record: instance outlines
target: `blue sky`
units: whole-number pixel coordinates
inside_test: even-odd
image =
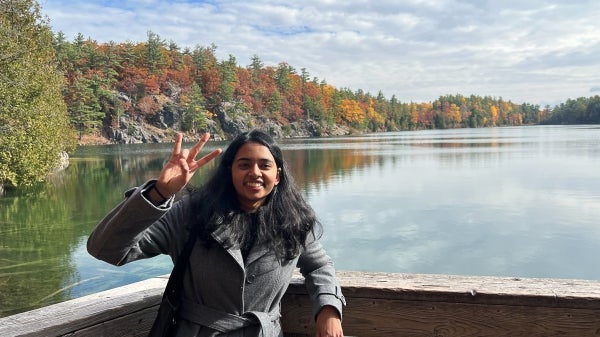
[[[258,55],[265,64],[274,66],[285,61],[298,70],[305,67],[311,76],[327,82],[338,88],[362,89],[375,95],[380,91],[389,99],[393,94],[400,100],[418,102],[433,101],[441,95],[456,94],[500,97],[515,102],[554,106],[571,98],[600,95],[600,1],[590,0],[503,0],[381,0],[231,1],[135,0],[131,1],[67,0],[40,0],[43,13],[49,17],[54,32],[62,31],[70,41],[78,32],[99,42],[142,42],[147,40],[147,32],[152,31],[168,42],[172,40],[182,47],[217,45],[217,58],[224,59],[230,54],[235,56],[239,65],[246,66],[253,55]]]

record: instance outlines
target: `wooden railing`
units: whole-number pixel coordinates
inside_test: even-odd
[[[506,336],[516,337],[553,336],[569,337],[600,336],[600,281],[541,279],[381,273],[337,272],[347,303],[344,313],[343,324],[345,336],[375,337],[392,336],[427,337]],[[153,321],[167,276],[151,279],[0,319],[0,336],[145,336]],[[294,337],[314,336],[313,327],[312,306],[305,291],[302,278],[293,279],[282,305],[282,320],[285,336]]]

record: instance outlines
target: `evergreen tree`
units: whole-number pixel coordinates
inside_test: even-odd
[[[148,39],[146,47],[146,51],[145,55],[146,59],[146,64],[150,74],[154,73],[163,66],[165,62],[164,57],[162,51],[165,48],[166,44],[160,37],[158,34],[148,31],[147,33]]]
[[[250,67],[252,79],[252,83],[255,84],[259,83],[261,81],[260,74],[264,66],[264,64],[261,60],[258,55],[254,54],[251,58],[251,63]]]
[[[58,32],[54,38],[53,45],[56,55],[58,64],[58,68],[64,73],[72,69],[70,62],[71,55],[72,53],[72,49],[71,45],[67,40],[63,32]]]
[[[236,80],[236,70],[237,64],[236,60],[234,56],[230,54],[229,59],[220,63],[220,70],[222,78],[221,85],[222,102],[229,102],[233,100],[234,96],[234,92]]]
[[[184,109],[183,126],[184,131],[190,131],[195,133],[197,132],[206,130],[208,123],[207,111],[205,108],[205,101],[200,88],[195,81],[192,86],[189,94],[184,96],[181,103]]]
[[[293,73],[293,68],[286,63],[280,63],[277,68],[275,76],[275,80],[281,93],[287,94],[291,87],[291,82],[290,78]]]
[[[47,175],[59,165],[61,152],[73,149],[74,137],[69,125],[66,106],[61,93],[63,78],[57,69],[57,62],[53,47],[53,36],[46,19],[42,17],[39,4],[33,0],[0,0],[0,184],[7,186],[17,186],[28,185],[44,180]]]
[[[75,127],[79,134],[79,140],[87,132],[102,125],[102,118],[106,116],[101,110],[100,98],[98,92],[100,90],[98,85],[92,79],[88,79],[79,75],[69,89],[69,95],[71,103],[68,110],[71,120],[71,124]]]

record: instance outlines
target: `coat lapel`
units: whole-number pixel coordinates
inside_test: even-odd
[[[249,265],[257,260],[266,254],[270,252],[269,247],[256,242],[250,251],[246,259],[245,263],[239,248],[231,248],[227,249],[228,252],[235,260],[242,269],[245,269],[245,265]],[[226,240],[228,233],[224,226],[220,226],[211,235],[217,242],[223,246],[223,244]]]
[[[219,227],[211,234],[214,239],[222,246],[225,241],[227,236],[227,232],[226,231],[223,227]],[[244,263],[242,255],[240,249],[234,248],[228,248],[227,251],[234,259],[242,269],[246,269],[244,267]]]
[[[251,249],[246,259],[246,265],[249,265],[260,258],[261,257],[268,253],[269,253],[269,249],[267,246],[259,244],[255,244]]]

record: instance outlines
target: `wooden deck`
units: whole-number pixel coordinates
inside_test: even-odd
[[[343,326],[346,336],[374,337],[387,336],[429,337],[504,336],[518,337],[555,336],[567,337],[600,336],[600,282],[580,280],[533,279],[436,275],[347,272],[337,272],[348,304],[344,312]],[[168,276],[155,278],[16,315],[0,318],[0,336],[145,336],[153,320]],[[284,299],[282,311],[285,336],[292,337],[314,336],[311,306],[301,278],[295,278]]]

